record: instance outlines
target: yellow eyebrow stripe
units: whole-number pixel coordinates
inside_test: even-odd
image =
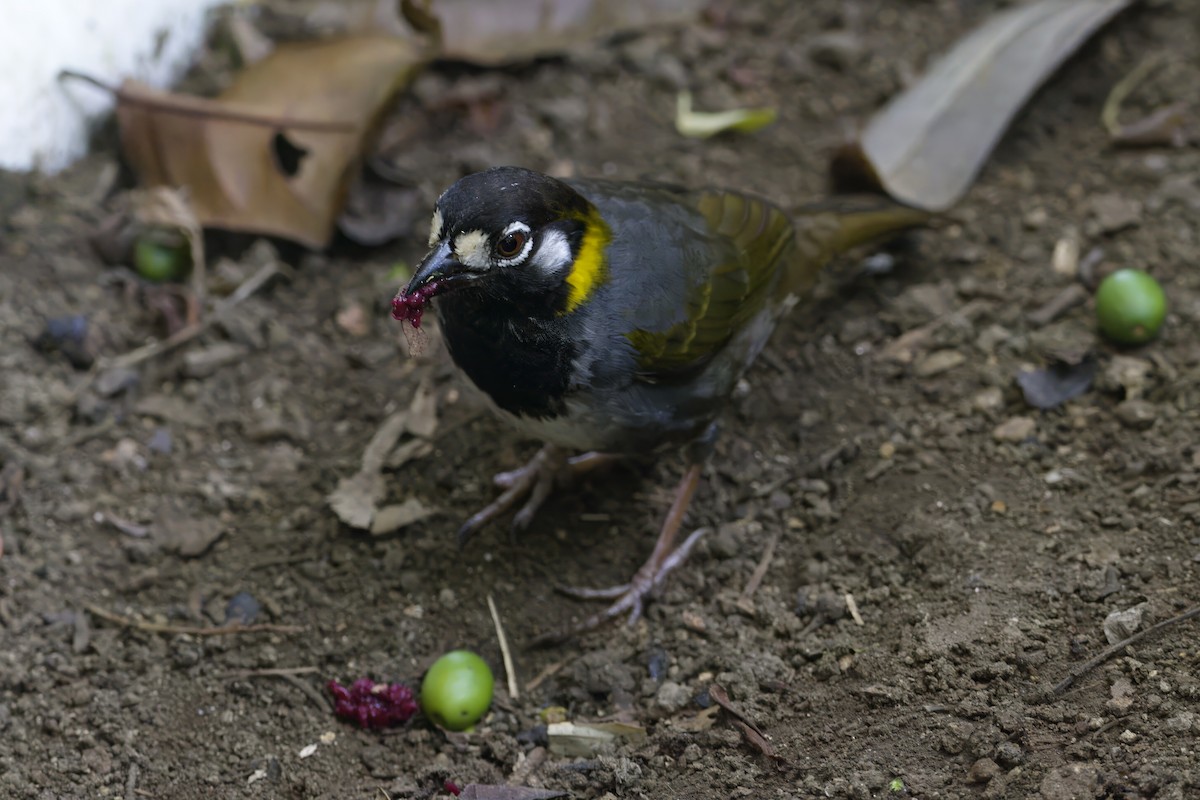
[[[572,312],[589,299],[601,282],[607,271],[606,249],[611,240],[611,231],[597,210],[593,208],[583,219],[585,226],[585,231],[578,254],[566,279],[568,291],[564,313]]]

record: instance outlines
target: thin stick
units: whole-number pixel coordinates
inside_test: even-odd
[[[71,70],[61,70],[58,79],[68,78],[82,81],[112,94],[117,101],[127,106],[142,107],[172,115],[243,123],[271,128],[283,128],[313,132],[344,133],[353,133],[360,127],[353,123],[338,121],[305,119],[285,116],[276,116],[219,107],[220,100],[210,100],[200,97],[172,95],[167,94],[151,97],[144,97],[85,74]]]
[[[750,614],[753,610],[753,597],[763,581],[773,559],[780,537],[780,532],[776,531],[769,540],[761,558],[744,588],[737,602],[738,607]]]
[[[533,692],[546,680],[552,677],[565,666],[565,662],[560,661],[551,663],[544,668],[531,680],[527,684],[525,689],[529,692]]]
[[[268,668],[236,671],[224,674],[221,678],[234,679],[265,676],[275,677],[286,676],[293,676],[319,673],[318,667],[312,666],[284,668]]]
[[[101,607],[91,604],[84,606],[88,612],[99,618],[125,627],[152,633],[179,634],[202,636],[271,632],[278,633],[298,633],[304,630],[303,626],[268,624],[260,624],[248,625],[237,623],[215,627],[181,626],[140,620],[115,613]]]
[[[855,623],[859,626],[866,625],[860,613],[854,596],[850,593],[845,593],[844,598],[847,609]]]
[[[1104,663],[1125,649],[1167,628],[1177,624],[1200,616],[1200,604],[1174,617],[1169,618],[1129,637],[1109,647],[1093,658],[1076,668],[1063,680],[1052,688],[1051,695],[1057,695],[1063,693],[1073,685],[1077,680]]]
[[[501,622],[496,605],[490,592],[486,598],[489,609],[494,625],[506,674],[508,691],[510,699],[515,700],[519,699],[519,688],[516,677],[514,664],[506,635]]]
[[[166,339],[157,341],[114,358],[103,365],[103,369],[120,368],[129,368],[169,351],[201,335],[228,312],[262,288],[275,274],[285,274],[278,263],[271,263],[263,266],[252,276],[240,285],[237,290],[217,306],[214,312],[201,321],[181,329]]]
[[[1146,58],[1112,88],[1103,105],[1101,115],[1102,123],[1111,137],[1117,136],[1121,130],[1119,118],[1122,107],[1125,101],[1132,93],[1163,61],[1161,53],[1154,53]]]

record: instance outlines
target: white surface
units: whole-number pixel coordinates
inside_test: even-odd
[[[0,145],[0,167],[18,170],[40,169],[51,172],[61,169],[85,152],[91,123],[114,105],[109,94],[77,81],[58,81],[59,70],[72,69],[116,85],[130,76],[159,87],[167,86],[185,70],[204,35],[205,12],[223,0],[0,0]]]

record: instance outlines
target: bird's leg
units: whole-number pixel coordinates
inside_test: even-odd
[[[493,477],[494,483],[505,490],[497,499],[468,519],[460,528],[458,534],[459,544],[463,544],[477,531],[497,517],[511,509],[522,497],[529,496],[514,518],[513,530],[521,530],[528,526],[545,500],[549,497],[556,485],[565,485],[598,467],[612,462],[617,457],[607,454],[592,452],[569,458],[557,447],[547,444],[526,464],[514,470],[499,473]]]
[[[628,611],[630,625],[640,617],[646,598],[660,588],[668,574],[686,559],[691,550],[707,530],[701,529],[695,531],[677,548],[673,545],[699,481],[702,466],[698,463],[692,463],[676,490],[673,502],[662,527],[653,552],[629,583],[604,589],[589,589],[570,587],[558,587],[560,591],[575,597],[590,599],[614,600],[607,608],[591,616],[575,627],[563,633],[552,633],[539,638],[539,644],[559,641],[572,635],[595,628],[607,621]]]

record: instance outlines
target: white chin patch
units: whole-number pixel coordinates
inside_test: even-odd
[[[430,226],[430,232],[428,242],[428,247],[432,248],[441,239],[444,223],[440,209],[435,209]]]
[[[570,247],[566,236],[563,232],[556,230],[550,230],[543,235],[537,251],[534,255],[531,264],[544,274],[551,275],[559,273],[569,267],[572,259]]]
[[[455,237],[453,245],[454,255],[461,264],[476,269],[487,269],[490,265],[488,237],[481,231],[475,230],[462,233]]]

